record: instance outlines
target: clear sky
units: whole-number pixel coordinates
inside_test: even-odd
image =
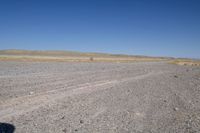
[[[17,49],[40,50],[70,50],[87,52],[98,52],[115,53],[139,55],[162,56],[200,58],[200,0],[0,0],[0,49]]]

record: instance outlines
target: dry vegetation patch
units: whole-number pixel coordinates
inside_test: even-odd
[[[170,62],[170,63],[179,65],[192,66],[200,66],[200,61],[196,60],[188,60],[190,59],[186,60],[182,59],[179,59],[175,60]]]
[[[167,58],[155,57],[140,56],[124,55],[116,54],[96,53],[84,53],[80,52],[64,51],[37,51],[19,50],[0,50],[0,61],[41,61],[41,62],[45,61],[64,62],[138,62],[157,61],[161,61],[168,60]]]

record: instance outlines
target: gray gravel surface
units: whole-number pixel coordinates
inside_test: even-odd
[[[33,62],[6,62],[0,61],[0,123],[8,123],[14,125],[16,133],[179,133],[200,133],[200,67],[180,66],[174,65],[163,62],[129,63],[57,63],[53,62],[49,63]]]

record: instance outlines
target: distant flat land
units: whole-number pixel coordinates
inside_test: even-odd
[[[141,62],[152,62],[163,61],[167,62],[171,64],[181,65],[196,66],[200,66],[200,60],[189,59],[181,58],[161,57],[138,56],[130,55],[115,54],[99,53],[86,53],[82,52],[66,51],[39,51],[21,50],[0,50],[0,61],[19,61],[38,62],[113,62],[122,63]]]
[[[0,61],[48,61],[69,62],[67,61],[75,62],[100,62],[127,62],[146,61],[158,61],[169,60],[169,58],[154,57],[142,56],[121,55],[114,54],[96,53],[86,53],[67,51],[36,51],[18,50],[0,50]]]

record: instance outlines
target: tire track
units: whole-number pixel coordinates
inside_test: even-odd
[[[150,76],[162,74],[164,72],[159,72],[153,73],[155,72],[150,72],[150,73],[139,75],[134,77],[130,77],[119,80],[118,79],[108,80],[97,81],[92,83],[87,83],[81,84],[77,86],[73,86],[61,88],[59,88],[45,92],[36,95],[30,96],[25,96],[14,99],[9,100],[5,102],[0,105],[0,120],[2,120],[12,116],[16,116],[35,110],[43,106],[48,104],[50,105],[55,102],[56,102],[56,100],[65,98],[65,97],[78,95],[86,93],[91,93],[97,91],[103,90],[104,89],[108,89],[117,84],[119,84],[125,82],[132,82],[150,77]]]

